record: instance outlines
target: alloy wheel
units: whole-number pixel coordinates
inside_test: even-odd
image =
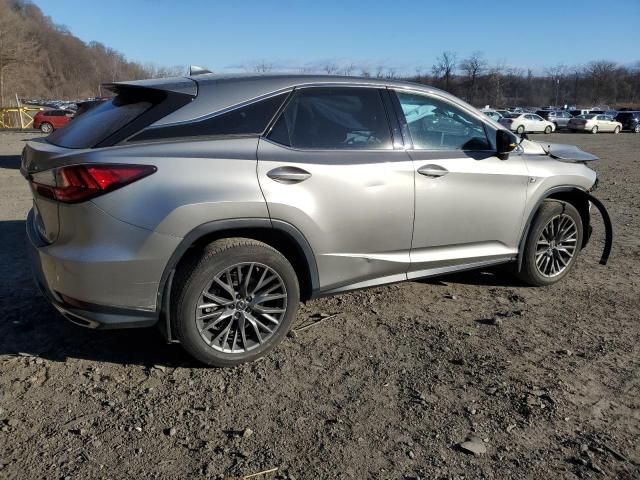
[[[578,228],[573,218],[566,214],[563,214],[552,217],[542,231],[536,246],[536,267],[540,274],[549,278],[559,275],[566,270],[570,263],[576,252],[577,244]]]
[[[196,326],[200,335],[210,347],[224,353],[243,353],[258,347],[268,341],[278,328],[283,319],[287,309],[287,291],[283,280],[275,270],[261,263],[238,263],[218,273],[202,292],[195,311]]]

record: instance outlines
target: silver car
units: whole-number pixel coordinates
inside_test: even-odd
[[[585,164],[596,158],[574,147],[524,141],[467,104],[443,91],[410,83],[380,79],[298,75],[228,76],[196,74],[183,78],[116,83],[108,86],[116,95],[49,137],[27,143],[20,168],[32,188],[34,205],[26,223],[36,282],[58,311],[77,324],[95,328],[159,326],[169,342],[180,342],[193,357],[209,365],[231,366],[260,357],[280,342],[294,321],[299,301],[361,288],[508,263],[527,284],[543,286],[557,282],[568,274],[589,237],[591,203],[601,209],[607,221],[606,210],[591,194],[597,174]],[[610,221],[602,261],[606,262],[611,245]]]

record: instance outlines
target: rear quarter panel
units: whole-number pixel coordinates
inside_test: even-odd
[[[158,168],[157,172],[137,182],[93,200],[96,205],[120,220],[160,233],[182,237],[201,224],[212,221],[233,218],[269,218],[266,204],[257,180],[257,138],[227,138],[192,141],[181,141],[123,146],[97,151],[86,159],[91,162],[152,164]]]

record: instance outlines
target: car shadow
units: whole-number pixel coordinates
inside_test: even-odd
[[[20,155],[0,155],[0,168],[9,169],[20,169],[21,159]]]
[[[80,359],[123,364],[135,364],[147,366],[159,365],[171,367],[184,366],[195,367],[199,366],[186,355],[178,345],[167,345],[156,328],[109,331],[88,329],[74,325],[62,317],[39,292],[32,280],[31,271],[27,255],[27,241],[24,221],[0,221],[0,355],[31,355],[62,363],[70,359]]]
[[[178,345],[168,345],[156,328],[108,331],[87,329],[71,323],[62,317],[39,292],[33,282],[27,254],[27,241],[24,221],[0,221],[0,355],[32,355],[63,363],[69,359],[79,359],[122,364],[135,364],[147,366],[160,365],[170,367],[184,366],[195,367],[200,366],[184,353]],[[499,268],[485,270],[465,272],[417,281],[431,284],[454,283],[490,286],[515,286],[520,285],[513,277]]]
[[[418,280],[418,282],[436,285],[449,284],[459,284],[494,287],[521,287],[528,286],[518,279],[503,266],[494,267],[477,270],[473,270]]]

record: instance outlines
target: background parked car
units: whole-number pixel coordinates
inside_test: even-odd
[[[538,115],[533,113],[513,113],[508,116],[500,120],[500,123],[511,130],[520,134],[528,132],[543,132],[547,134],[553,132],[555,129],[555,125],[551,122],[542,118]]]
[[[566,128],[569,121],[573,117],[570,113],[566,111],[556,110],[539,110],[535,113],[540,116],[546,120],[551,121],[555,126],[556,130],[560,128]]]
[[[50,133],[57,129],[66,126],[72,118],[74,113],[67,110],[56,109],[54,110],[45,110],[37,113],[34,118],[34,128],[39,129],[44,133]]]
[[[569,110],[569,113],[574,117],[576,117],[580,115],[588,114],[590,113],[589,109],[572,109],[574,110]]]
[[[636,133],[640,133],[640,111],[620,111],[615,118],[616,121],[621,123],[622,127],[622,130],[627,130],[632,131]]]
[[[584,114],[586,115],[581,115],[570,120],[568,124],[568,128],[573,131],[587,131],[594,134],[600,132],[612,132],[616,134],[622,130],[622,124],[614,119],[613,117],[602,114],[597,115],[591,114]]]

